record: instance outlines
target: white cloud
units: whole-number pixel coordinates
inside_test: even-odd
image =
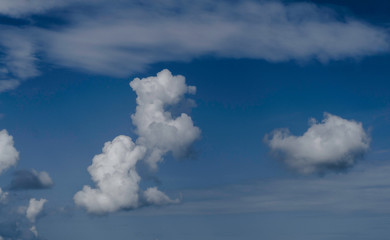
[[[17,88],[23,80],[39,75],[36,65],[37,60],[36,53],[36,47],[32,38],[26,37],[28,30],[23,30],[16,28],[6,28],[0,27],[0,31],[1,35],[0,40],[0,46],[1,48],[0,53],[4,55],[0,59],[0,82],[0,93]]]
[[[138,135],[137,144],[146,146],[149,151],[146,161],[152,168],[156,169],[158,162],[162,160],[162,155],[171,151],[175,157],[181,157],[186,155],[194,141],[198,139],[200,135],[200,129],[194,126],[192,118],[183,112],[178,118],[173,118],[171,113],[165,110],[166,106],[174,105],[184,98],[185,94],[190,93],[194,94],[197,89],[193,86],[186,86],[185,79],[182,75],[173,76],[169,70],[165,69],[155,76],[141,79],[137,78],[132,81],[130,85],[137,95],[137,105],[136,112],[132,117],[133,123],[136,127],[136,132]]]
[[[263,59],[273,62],[314,59],[325,61],[359,57],[389,52],[388,34],[384,30],[354,19],[348,18],[343,20],[329,9],[306,3],[296,3],[286,4],[276,1],[246,1],[231,3],[218,1],[210,2],[201,1],[195,4],[188,4],[177,0],[166,4],[122,5],[120,9],[110,7],[96,15],[77,17],[74,24],[60,31],[44,31],[40,34],[45,37],[48,56],[58,64],[94,72],[124,76],[136,71],[141,71],[150,64],[163,61],[179,61],[192,59],[204,55],[211,55],[221,57]]]
[[[37,171],[33,170],[34,174],[36,174],[39,180],[42,184],[43,186],[48,187],[52,186],[53,184],[53,182],[51,178],[47,172],[43,171],[42,171],[38,173]]]
[[[306,174],[316,172],[323,172],[329,170],[343,170],[352,166],[366,153],[369,148],[370,139],[360,123],[351,120],[347,120],[331,114],[325,113],[323,122],[318,123],[312,118],[312,124],[308,130],[301,136],[294,136],[289,133],[288,129],[275,130],[271,135],[266,135],[265,139],[270,149],[290,167],[301,173]]]
[[[155,205],[163,205],[173,203],[177,203],[181,200],[177,199],[173,200],[169,198],[166,194],[158,190],[157,187],[151,187],[144,191],[144,197],[147,203]]]
[[[40,213],[42,212],[44,205],[47,201],[46,199],[42,198],[40,200],[34,199],[36,198],[31,198],[27,207],[28,208],[23,207],[19,207],[18,211],[21,212],[21,211],[25,211],[26,215],[26,218],[33,224],[30,229],[30,230],[34,235],[36,239],[38,236],[38,232],[35,225],[36,220]]]
[[[316,59],[322,61],[356,58],[389,52],[389,36],[386,30],[348,16],[337,14],[328,8],[309,3],[291,3],[287,4],[277,1],[242,1],[234,2],[212,1],[199,1],[190,4],[184,1],[150,1],[137,2],[116,1],[115,5],[108,1],[91,1],[7,0],[0,3],[0,13],[16,16],[47,12],[54,7],[70,10],[79,10],[81,5],[91,11],[69,11],[73,14],[58,14],[69,24],[55,28],[41,28],[35,25],[2,29],[1,44],[5,47],[3,63],[15,77],[28,78],[38,75],[36,64],[38,52],[41,60],[53,64],[106,75],[125,76],[144,69],[151,64],[166,61],[187,61],[201,56],[210,55],[220,57],[262,59],[273,62]]]
[[[108,212],[112,212],[126,208],[134,208],[138,207],[139,201],[139,195],[138,197],[140,177],[136,171],[136,163],[144,157],[146,149],[144,147],[135,145],[129,136],[118,136],[111,142],[105,143],[102,154],[97,155],[94,157],[92,165],[88,169],[93,181],[96,183],[97,188],[93,189],[89,186],[84,186],[82,191],[80,191],[74,196],[74,200],[77,205],[85,207],[89,213],[103,214]]]
[[[157,164],[167,152],[172,152],[175,157],[182,157],[187,154],[191,145],[200,136],[200,129],[194,126],[191,117],[183,113],[177,118],[172,117],[171,112],[164,110],[168,106],[174,105],[185,99],[184,95],[188,93],[195,94],[196,88],[192,86],[187,86],[183,76],[173,76],[169,70],[163,70],[154,77],[141,79],[137,78],[132,81],[130,85],[137,95],[137,104],[136,113],[131,116],[139,137],[135,143],[127,136],[118,136],[111,142],[105,143],[102,154],[95,156],[92,164],[88,169],[97,188],[86,186],[74,196],[75,203],[87,209],[88,213],[103,214],[124,209],[132,209],[147,205],[160,205],[178,203],[178,199],[172,200],[164,193],[160,191],[155,187],[151,187],[142,193],[139,186],[141,179],[136,170],[137,161],[146,161],[153,169],[157,170]]]
[[[15,166],[17,163],[19,158],[19,154],[17,150],[15,149],[14,144],[13,137],[9,135],[7,131],[5,130],[1,130],[0,133],[0,174],[5,170],[12,166]]]
[[[35,223],[36,219],[36,217],[40,214],[43,209],[44,204],[48,201],[47,200],[42,198],[43,199],[38,200],[34,198],[32,198],[31,200],[30,198],[29,204],[26,211],[26,214],[27,220],[28,218],[31,223]]]

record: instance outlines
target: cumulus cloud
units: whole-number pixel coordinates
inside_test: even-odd
[[[358,159],[362,158],[369,148],[370,138],[363,128],[361,123],[351,120],[347,120],[337,116],[325,112],[323,121],[318,123],[313,118],[312,123],[308,130],[301,136],[294,136],[286,129],[276,130],[269,135],[266,135],[265,140],[273,153],[290,167],[295,170],[303,174],[307,174],[317,172],[321,173],[326,171],[333,170],[340,171],[348,168],[354,165]]]
[[[154,0],[150,1],[117,1],[115,5],[108,1],[82,1],[74,0],[66,1],[38,0],[34,1],[20,0],[8,0],[0,2],[0,13],[12,16],[22,16],[30,14],[49,14],[51,8],[56,8],[57,13],[61,13],[60,9],[73,14],[57,14],[68,24],[54,28],[43,28],[35,25],[10,28],[1,31],[0,43],[5,48],[3,62],[13,75],[35,76],[38,72],[36,66],[37,54],[43,62],[106,75],[125,76],[144,69],[151,64],[166,61],[186,61],[201,56],[210,55],[220,57],[262,59],[273,62],[316,59],[323,61],[362,57],[389,52],[389,36],[386,30],[342,14],[336,13],[329,8],[309,3],[285,3],[278,1],[199,1],[195,3],[177,0],[167,1]],[[80,9],[80,5],[92,11],[66,11]]]
[[[41,212],[43,209],[44,204],[48,201],[47,200],[42,198],[43,199],[38,200],[34,198],[31,198],[29,202],[29,204],[26,211],[26,216],[28,220],[32,223],[35,223],[37,217]]]
[[[6,130],[1,130],[0,133],[0,174],[5,170],[12,166],[14,166],[17,164],[19,157],[19,152],[15,149],[14,144],[13,138],[11,135],[10,136]]]
[[[137,78],[132,81],[130,85],[137,95],[137,105],[136,112],[132,116],[133,123],[136,127],[136,132],[138,135],[137,143],[146,146],[149,151],[146,161],[152,168],[156,169],[158,162],[162,160],[162,155],[171,151],[175,157],[179,158],[188,154],[189,149],[195,140],[199,139],[200,133],[200,129],[194,125],[191,117],[183,112],[178,118],[173,118],[171,113],[165,110],[166,106],[174,105],[184,98],[186,93],[195,94],[197,88],[193,86],[186,86],[185,79],[182,75],[173,76],[169,70],[165,69],[155,76],[141,79]]]
[[[111,142],[105,143],[102,154],[96,155],[93,159],[93,163],[88,169],[93,181],[97,184],[95,190],[89,186],[84,186],[82,191],[75,194],[74,200],[77,205],[85,207],[89,212],[100,214],[119,210],[125,208],[138,208],[139,198],[138,194],[139,188],[140,177],[136,171],[136,163],[144,157],[146,149],[142,146],[135,145],[130,137],[124,136],[118,136]]]
[[[96,214],[104,214],[124,209],[132,209],[147,205],[160,205],[176,203],[180,200],[173,200],[155,187],[151,187],[143,192],[139,189],[141,178],[137,172],[136,166],[139,161],[144,161],[156,170],[157,164],[167,152],[172,152],[175,157],[182,157],[187,154],[192,144],[200,135],[200,129],[194,126],[191,117],[184,113],[175,119],[170,112],[165,110],[166,106],[174,105],[184,99],[185,94],[190,93],[195,94],[196,88],[192,86],[187,86],[183,76],[173,76],[169,70],[163,70],[154,77],[141,79],[137,78],[132,81],[130,85],[137,95],[137,104],[136,113],[131,116],[139,137],[135,144],[130,137],[121,135],[117,137],[111,142],[105,143],[101,154],[94,156],[92,165],[87,168],[97,188],[85,187],[74,195],[75,204],[85,208],[88,212]]]
[[[44,171],[40,172],[36,172],[38,171],[34,170],[23,170],[15,171],[13,175],[13,179],[11,181],[10,189],[13,190],[17,190],[38,189],[44,189],[49,188],[53,186],[53,182],[51,178],[48,173]]]

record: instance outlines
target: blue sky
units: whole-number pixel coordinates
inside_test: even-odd
[[[379,0],[369,1],[253,1],[152,1],[4,0],[0,5],[0,239],[70,239],[199,240],[224,239],[314,240],[387,239],[390,219],[389,195],[390,115],[390,64],[389,2]]]

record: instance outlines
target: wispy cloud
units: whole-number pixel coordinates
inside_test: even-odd
[[[244,184],[224,185],[207,188],[180,191],[183,196],[182,204],[167,206],[163,208],[143,209],[127,214],[142,215],[177,215],[197,214],[201,215],[216,214],[229,214],[275,212],[302,212],[307,211],[329,213],[362,213],[379,214],[390,213],[390,207],[388,203],[390,196],[390,187],[389,180],[390,165],[377,162],[362,164],[355,168],[348,174],[330,174],[321,178],[315,177],[308,177],[276,179],[271,179],[249,182]]]
[[[77,18],[73,26],[57,31],[44,31],[49,57],[59,64],[105,74],[109,73],[123,75],[142,70],[150,64],[163,61],[178,61],[189,60],[204,55],[212,55],[221,57],[262,59],[274,62],[293,60],[304,60],[315,59],[325,61],[359,57],[387,52],[389,50],[388,35],[384,30],[354,19],[346,18],[340,20],[337,14],[328,9],[305,3],[284,4],[276,1],[229,3],[202,1],[194,6],[173,0],[173,3],[164,5],[157,10],[153,3],[116,9],[107,12],[101,11],[96,15]]]
[[[41,60],[54,65],[107,75],[124,76],[143,70],[153,63],[168,61],[186,61],[206,55],[220,57],[262,59],[273,62],[294,60],[303,61],[314,59],[324,62],[349,58],[356,58],[389,52],[389,36],[386,30],[369,24],[349,16],[341,15],[328,8],[308,3],[284,3],[277,1],[247,1],[233,2],[211,1],[199,1],[190,4],[184,1],[115,1],[115,4],[109,1],[70,1],[65,3],[61,1],[5,1],[0,4],[0,12],[13,16],[22,16],[30,14],[50,14],[50,9],[55,8],[57,16],[66,20],[68,24],[51,29],[25,25],[22,30],[16,27],[3,30],[0,40],[4,48],[3,63],[10,73],[21,78],[32,77],[38,73],[35,63],[39,51]],[[61,14],[61,9],[72,10],[67,12],[72,14]],[[8,42],[9,36],[19,36]],[[90,9],[90,11],[78,11],[74,9]]]

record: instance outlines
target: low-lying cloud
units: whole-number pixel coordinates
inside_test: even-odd
[[[355,164],[357,160],[362,158],[369,148],[370,142],[370,138],[363,128],[361,123],[351,120],[347,120],[337,116],[325,113],[322,122],[317,122],[312,119],[310,128],[301,136],[297,136],[291,135],[288,129],[282,129],[276,130],[270,134],[265,136],[265,140],[272,152],[277,158],[282,160],[287,166],[303,174],[318,173],[322,173],[328,171],[341,171],[351,167]]]

